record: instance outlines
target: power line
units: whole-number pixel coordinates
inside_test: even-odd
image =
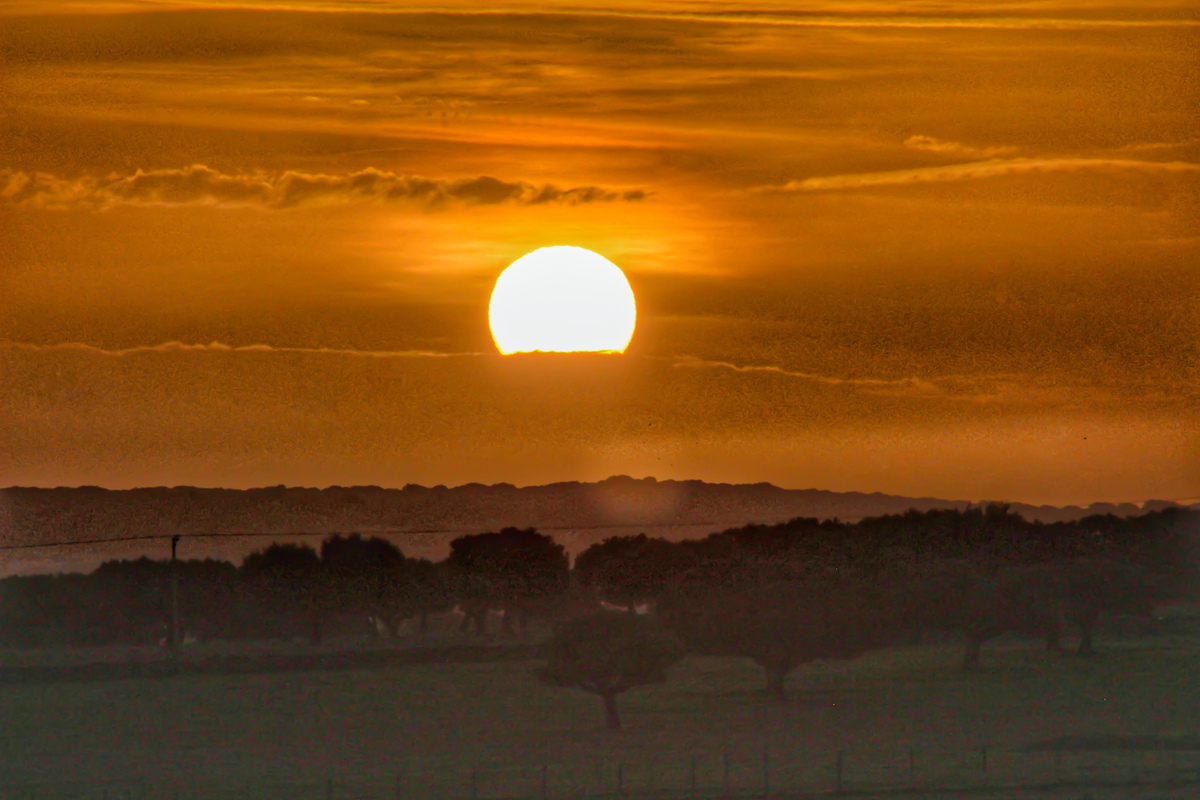
[[[207,532],[176,534],[161,534],[41,543],[6,545],[0,545],[0,551],[27,549],[61,548],[85,545],[155,540],[169,540],[177,535],[183,538],[256,538],[268,537],[285,538],[320,536],[327,537],[357,533],[375,536],[394,536],[415,534],[456,533],[468,534],[481,531],[480,527],[466,528],[432,528],[376,531],[268,532],[235,532],[219,533]],[[531,526],[540,531],[570,531],[618,529],[678,528],[720,526],[741,527],[738,523],[726,521],[703,521],[676,523],[620,523],[587,525]],[[762,523],[745,523],[741,524],[777,524],[777,522]]]
[[[0,546],[0,550],[9,550],[43,548],[64,547],[112,542],[147,540],[170,538],[170,535],[148,535],[144,536],[122,537],[101,539],[77,540],[62,542],[30,544],[6,545]]]

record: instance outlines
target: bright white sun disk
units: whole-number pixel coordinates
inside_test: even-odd
[[[497,279],[491,298],[489,314],[493,337],[501,354],[541,351],[548,352],[623,352],[631,339],[636,321],[636,307],[632,289],[620,268],[600,255],[579,247],[557,246],[538,249],[513,262]]]

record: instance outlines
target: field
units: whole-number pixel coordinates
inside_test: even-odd
[[[759,669],[746,661],[690,657],[676,666],[668,684],[632,691],[622,697],[623,731],[603,731],[598,703],[589,694],[539,686],[531,675],[535,662],[427,664],[381,669],[0,686],[0,797],[155,798],[541,798],[624,793],[633,796],[681,797],[730,795],[761,796],[764,779],[773,794],[834,790],[840,750],[845,790],[1070,781],[1126,781],[1195,776],[1200,765],[1200,640],[1182,635],[1105,642],[1097,659],[1054,658],[1031,643],[1011,641],[986,648],[984,671],[967,675],[956,670],[957,647],[925,646],[883,652],[849,663],[801,667],[789,679],[790,701],[781,707],[764,699]],[[1093,797],[1180,797],[1163,788],[1152,794],[1097,794]]]

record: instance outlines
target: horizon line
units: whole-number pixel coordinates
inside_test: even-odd
[[[187,484],[167,485],[163,484],[113,488],[92,484],[64,485],[12,485],[0,488],[0,492],[19,491],[73,491],[130,492],[160,490],[172,491],[189,489],[212,492],[261,492],[273,490],[295,491],[372,490],[391,492],[417,491],[451,491],[480,488],[524,490],[566,485],[594,485],[623,480],[639,483],[658,484],[695,483],[711,486],[750,487],[767,487],[783,492],[873,496],[919,501],[931,501],[950,504],[965,504],[969,508],[995,505],[1026,506],[1031,508],[1064,510],[1074,508],[1085,510],[1094,506],[1136,506],[1140,509],[1151,503],[1170,503],[1182,508],[1200,504],[1200,497],[1180,498],[1145,498],[1141,500],[1097,500],[1087,504],[1069,503],[1062,505],[1015,500],[947,498],[930,495],[912,495],[854,489],[840,490],[813,487],[788,488],[767,481],[749,482],[710,481],[698,478],[688,479],[646,477],[638,478],[625,474],[615,474],[602,479],[550,481],[546,483],[518,485],[504,481],[490,484],[474,481],[452,486],[445,484],[426,485],[410,482],[400,486],[387,486],[376,484],[330,484],[324,487],[318,486],[280,484],[244,487],[202,486]]]

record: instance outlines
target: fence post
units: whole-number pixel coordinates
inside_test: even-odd
[[[696,794],[697,789],[696,774],[697,761],[696,756],[693,755],[690,763],[690,794],[694,797]]]
[[[843,793],[844,751],[838,749],[836,764],[836,793]]]
[[[541,773],[541,800],[546,800],[548,788],[548,769],[546,765],[543,765]]]
[[[913,749],[909,749],[908,754],[909,778],[910,785],[914,787],[916,786],[915,773],[915,757]]]
[[[477,772],[473,769],[470,774],[470,796],[471,800],[477,800]]]
[[[981,762],[982,780],[985,786],[988,782],[988,778],[987,774],[988,770],[988,749],[986,745],[981,748]]]
[[[730,760],[728,752],[723,753],[724,780],[723,781],[725,794],[728,794],[730,787]]]
[[[326,800],[332,800],[333,794],[333,781],[332,777],[328,777],[326,783]]]
[[[617,769],[617,782],[618,794],[624,796],[623,771],[623,763],[618,762]]]
[[[171,537],[171,559],[170,564],[171,586],[171,600],[172,604],[171,617],[171,626],[169,634],[169,650],[172,658],[178,658],[181,641],[179,618],[179,612],[178,571],[176,557],[177,545],[181,538],[178,534]]]
[[[399,774],[397,774],[395,780],[395,800],[401,800],[402,796],[402,776]]]

